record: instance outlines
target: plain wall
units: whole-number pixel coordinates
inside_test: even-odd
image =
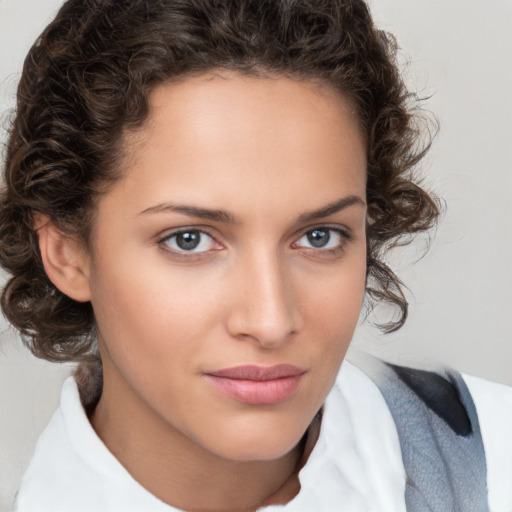
[[[426,183],[446,201],[447,208],[429,253],[418,261],[418,250],[408,250],[392,258],[395,267],[410,289],[410,316],[405,327],[397,333],[385,336],[364,325],[357,331],[354,344],[394,361],[428,366],[433,360],[442,361],[460,370],[496,381],[512,384],[512,127],[512,2],[508,0],[431,0],[424,2],[405,0],[372,0],[370,4],[378,26],[394,33],[405,52],[401,54],[408,83],[423,96],[432,96],[425,106],[439,118],[441,129],[425,165]],[[23,349],[16,335],[3,322],[0,349],[0,511],[8,510],[21,475],[31,455],[35,441],[57,405],[61,382],[71,369],[36,360]],[[60,0],[0,0],[0,111],[4,113],[11,108],[24,56],[32,43],[60,4]]]

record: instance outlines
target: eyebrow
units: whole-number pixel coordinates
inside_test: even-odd
[[[236,218],[230,213],[224,210],[205,208],[187,205],[178,205],[170,203],[163,203],[147,208],[138,214],[143,215],[152,213],[173,212],[179,213],[186,216],[227,223],[236,223]],[[366,205],[365,201],[358,196],[350,195],[331,203],[319,209],[301,214],[298,218],[298,222],[307,222],[332,215],[349,207],[357,204],[362,206]]]
[[[223,210],[212,209],[183,205],[177,205],[169,203],[165,203],[150,207],[142,211],[139,215],[151,213],[174,212],[182,214],[187,216],[200,218],[219,222],[230,223],[234,223],[235,219],[233,215]]]
[[[329,216],[339,212],[351,206],[356,205],[366,206],[366,202],[358,196],[354,195],[350,195],[331,203],[326,206],[313,211],[301,214],[298,219],[299,222],[306,222]]]

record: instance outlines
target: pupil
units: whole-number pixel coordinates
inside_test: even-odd
[[[176,243],[181,249],[186,250],[190,250],[194,249],[199,245],[200,241],[200,233],[196,231],[192,231],[188,232],[179,233],[176,237]]]
[[[330,236],[329,231],[319,230],[314,230],[309,232],[307,236],[310,244],[314,247],[322,247],[326,245],[330,240]]]

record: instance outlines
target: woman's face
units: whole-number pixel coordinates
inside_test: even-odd
[[[158,424],[180,438],[216,455],[235,460],[272,460],[288,452],[301,438],[331,388],[355,329],[365,288],[366,261],[365,220],[365,146],[351,103],[326,87],[284,78],[267,79],[228,74],[221,77],[210,75],[189,78],[179,84],[162,86],[152,93],[150,118],[144,130],[126,137],[128,152],[125,174],[99,201],[86,273],[97,324],[104,367],[105,393],[116,397],[109,403],[131,418],[144,416],[147,425]]]

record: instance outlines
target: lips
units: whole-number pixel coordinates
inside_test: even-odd
[[[220,392],[237,401],[254,405],[261,405],[276,404],[286,400],[295,394],[306,371],[293,365],[283,364],[270,367],[264,367],[249,365],[223,369],[205,374],[210,384]]]

